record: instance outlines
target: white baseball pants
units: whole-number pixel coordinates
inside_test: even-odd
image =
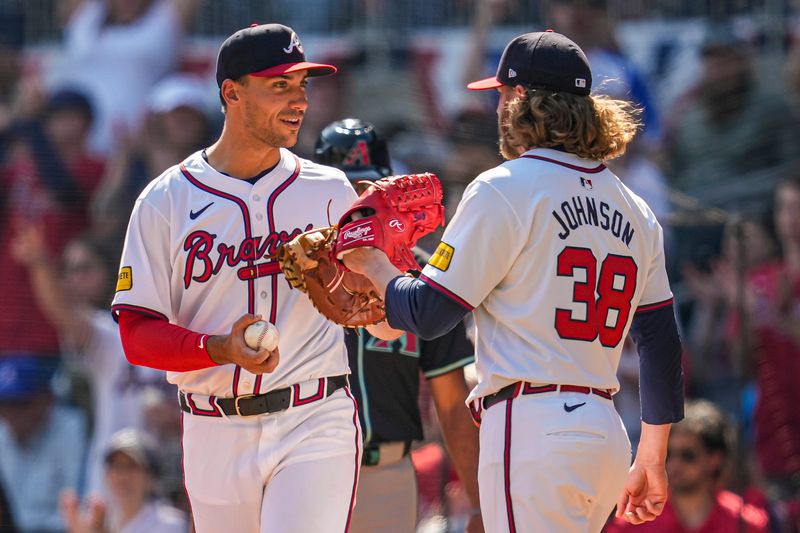
[[[571,392],[551,392],[542,394],[522,395],[498,403],[483,411],[480,432],[479,486],[483,521],[487,533],[592,533],[600,531],[611,511],[623,487],[631,461],[631,446],[624,428],[611,400],[594,395]]]
[[[276,413],[246,417],[207,417],[183,413],[183,437],[185,482],[197,533],[310,533],[344,533],[350,521],[355,499],[362,444],[355,401],[346,387],[323,399]]]

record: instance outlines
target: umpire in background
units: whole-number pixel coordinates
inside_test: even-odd
[[[418,401],[420,371],[428,379],[448,452],[471,503],[472,510],[466,529],[468,533],[483,533],[477,485],[478,433],[464,404],[468,391],[462,368],[474,361],[474,351],[463,322],[445,335],[432,341],[424,341],[409,332],[394,341],[384,341],[371,336],[365,329],[345,336],[351,372],[350,383],[358,403],[358,411],[365,442],[355,510],[349,530],[353,533],[413,533],[416,529],[418,492],[415,473],[409,455],[412,441],[424,439]],[[359,180],[376,180],[392,174],[386,141],[377,134],[372,124],[356,119],[344,119],[330,124],[322,131],[316,145],[315,161],[342,169],[360,194],[366,187]],[[428,255],[418,248],[414,250],[418,263],[427,264]]]

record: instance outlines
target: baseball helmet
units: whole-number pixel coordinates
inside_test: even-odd
[[[384,138],[377,133],[373,124],[358,119],[349,118],[334,122],[325,127],[320,134],[315,146],[315,158],[316,162],[338,168],[344,171],[350,180],[375,180],[391,175],[392,171],[387,144]]]

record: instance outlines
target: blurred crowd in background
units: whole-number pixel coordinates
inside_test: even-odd
[[[491,74],[506,42],[517,34],[551,27],[581,44],[593,67],[595,92],[635,102],[642,110],[643,131],[624,157],[609,164],[622,180],[651,205],[665,230],[668,262],[685,348],[687,418],[672,431],[668,466],[672,490],[670,508],[646,531],[800,531],[800,86],[800,6],[788,0],[629,1],[597,0],[272,0],[0,0],[0,489],[0,531],[83,533],[101,531],[92,522],[105,514],[108,531],[183,532],[190,527],[190,511],[182,486],[180,413],[173,388],[161,373],[127,364],[109,308],[127,219],[140,190],[154,177],[211,141],[223,123],[213,74],[218,44],[230,33],[253,22],[282,22],[298,30],[310,59],[340,66],[337,76],[310,83],[309,105],[296,154],[308,158],[320,129],[330,122],[350,116],[374,122],[388,141],[396,173],[435,171],[445,186],[447,215],[451,217],[467,182],[499,162],[494,94],[468,94],[463,82]],[[458,481],[448,467],[433,414],[428,415],[427,441],[414,452],[421,494],[420,531],[452,531],[460,513]],[[639,424],[637,354],[629,341],[618,372],[622,390],[614,398],[635,446]],[[430,400],[423,395],[423,413],[431,413]],[[623,524],[609,524],[608,531],[628,530]],[[435,248],[437,234],[423,243]]]

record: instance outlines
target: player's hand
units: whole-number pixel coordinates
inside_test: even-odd
[[[370,272],[375,270],[375,266],[387,264],[393,267],[386,254],[381,250],[373,247],[365,246],[346,251],[342,258],[342,261],[348,269],[354,272],[365,275],[369,277]]]
[[[356,273],[362,274],[368,278],[376,289],[378,294],[382,300],[386,300],[386,289],[390,281],[396,277],[402,274],[383,251],[379,249],[371,247],[360,247],[349,250],[344,256],[342,260],[347,268]]]
[[[89,497],[88,502],[85,508],[81,508],[81,503],[75,491],[69,489],[64,491],[60,494],[59,501],[60,511],[68,533],[107,533],[105,526],[105,519],[106,507],[103,501],[96,497]]]
[[[20,227],[11,243],[11,256],[18,262],[28,267],[44,263],[48,260],[43,228],[41,225],[34,224]]]
[[[365,329],[374,337],[387,341],[391,341],[400,338],[405,332],[402,330],[398,330],[391,327],[386,320],[384,320],[376,324],[365,326]]]
[[[244,331],[250,325],[262,319],[260,315],[245,314],[234,323],[229,335],[210,336],[207,340],[207,350],[212,360],[218,364],[236,364],[254,374],[271,373],[277,368],[280,356],[278,347],[274,351],[265,350],[257,351],[250,348],[244,340]]]
[[[635,461],[629,472],[623,491],[617,502],[616,517],[622,517],[631,524],[640,524],[644,522],[651,521],[658,517],[662,512],[668,496],[668,483],[664,463],[659,461],[650,463]]]

